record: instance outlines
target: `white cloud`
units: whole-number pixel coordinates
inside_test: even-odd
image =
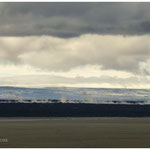
[[[85,87],[104,88],[149,88],[149,86],[150,78],[144,78],[137,76],[126,78],[112,77],[108,76],[94,77],[68,77],[52,75],[22,75],[18,76],[6,77],[1,77],[0,80],[0,85],[3,86],[15,86],[34,87],[53,87],[58,86],[58,87],[62,86],[67,87]]]
[[[150,80],[149,78],[150,68],[150,45],[149,41],[150,37],[149,35],[141,36],[126,36],[126,37],[119,35],[115,36],[111,35],[97,35],[87,34],[79,37],[66,39],[47,36],[19,37],[0,37],[0,85],[8,85],[37,86],[61,86],[104,87],[132,87],[136,88],[138,83],[138,88],[147,87]]]
[[[57,38],[48,36],[34,37],[0,37],[0,59],[1,63],[19,63],[26,64],[43,69],[50,70],[58,71],[62,71],[69,70],[76,67],[87,65],[97,65],[102,67],[103,69],[122,70],[130,72],[138,72],[140,68],[139,65],[141,62],[145,62],[149,59],[150,49],[150,45],[149,41],[150,37],[149,35],[145,36],[129,36],[123,37],[125,36],[101,35],[94,35],[88,34],[75,38],[65,39],[61,38]]]
[[[28,65],[0,65],[0,85],[6,86],[10,85],[13,86],[43,86],[41,87],[50,86],[71,86],[75,87],[79,86],[92,87],[90,86],[97,87],[101,87],[101,84],[108,84],[112,78],[119,78],[124,80],[130,78],[134,77],[134,75],[130,73],[121,71],[107,70],[102,70],[97,66],[88,65],[80,67],[75,68],[69,71],[65,72],[60,71],[60,72],[49,71],[41,70],[37,68],[32,67]]]

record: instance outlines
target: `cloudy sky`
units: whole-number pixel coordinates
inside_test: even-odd
[[[135,2],[121,3],[117,2],[79,3],[58,3],[54,2],[42,3],[33,3],[29,2],[23,3],[0,3],[0,86],[14,86],[37,87],[59,86],[74,87],[93,87],[116,88],[150,88],[150,3],[139,3]]]

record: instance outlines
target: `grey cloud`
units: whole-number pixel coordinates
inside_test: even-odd
[[[120,34],[129,35],[146,34],[150,34],[150,22],[149,24],[150,16],[150,3],[140,3],[136,2],[132,3],[111,3],[113,2],[105,3],[100,2],[98,3],[53,3],[29,3],[0,3],[0,36],[16,36],[39,35],[51,35],[61,37],[71,37],[78,36],[82,34],[92,33],[103,34]]]

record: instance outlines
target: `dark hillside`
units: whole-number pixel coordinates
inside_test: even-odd
[[[150,105],[141,105],[129,104],[131,105],[123,104],[85,104],[65,103],[1,103],[0,106],[0,117],[146,117],[150,116]]]

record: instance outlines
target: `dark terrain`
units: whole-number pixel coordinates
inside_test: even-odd
[[[79,103],[81,104],[71,103],[0,103],[0,117],[149,117],[150,115],[150,105],[146,105],[128,104],[87,104]]]

